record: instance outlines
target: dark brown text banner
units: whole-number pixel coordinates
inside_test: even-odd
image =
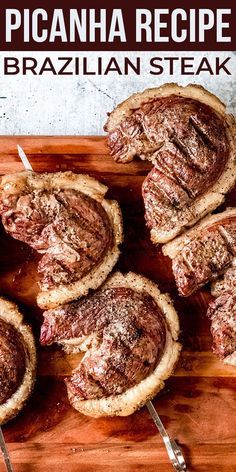
[[[132,1],[97,1],[87,0],[83,2],[70,0],[31,1],[27,0],[8,1],[2,0],[0,8],[0,51],[7,51],[174,51],[222,51],[236,50],[236,9],[231,0],[196,0],[192,3],[186,0]]]

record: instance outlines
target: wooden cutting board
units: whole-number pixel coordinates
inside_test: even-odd
[[[235,369],[219,362],[211,352],[211,337],[209,331],[209,323],[205,316],[210,296],[208,287],[187,299],[181,299],[177,296],[169,259],[163,257],[161,250],[150,243],[148,232],[145,228],[141,192],[141,184],[151,165],[138,160],[128,164],[117,164],[109,157],[104,137],[0,137],[0,174],[23,170],[16,151],[16,143],[20,144],[26,152],[35,171],[48,172],[69,170],[90,174],[109,186],[109,197],[119,200],[124,215],[125,240],[118,268],[124,271],[132,270],[145,275],[157,282],[162,290],[171,293],[180,317],[182,333],[181,337],[184,347],[176,372],[166,383],[165,389],[155,398],[154,403],[171,436],[177,439],[183,449],[190,471],[232,472],[236,470],[236,450]],[[69,374],[78,361],[78,356],[67,356],[59,349],[46,349],[38,348],[38,378],[34,392],[26,407],[18,417],[3,428],[7,443],[16,472],[42,472],[58,470],[65,472],[115,471],[124,472],[142,471],[149,472],[169,472],[173,471],[161,439],[145,408],[129,417],[92,419],[81,415],[69,406],[62,377]],[[26,317],[33,325],[36,337],[39,331],[41,312],[34,306],[36,289],[35,278],[35,262],[24,245],[10,238],[0,229],[0,292],[20,303]],[[227,205],[235,205],[236,195],[234,190],[227,198]],[[0,458],[0,472],[5,470]]]

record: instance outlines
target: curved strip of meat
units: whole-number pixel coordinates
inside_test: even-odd
[[[165,295],[161,295],[155,284],[140,276],[130,273],[126,276],[116,272],[100,290],[85,298],[44,313],[44,322],[41,329],[40,343],[44,345],[48,345],[56,342],[63,345],[67,352],[74,352],[85,349],[86,353],[78,367],[66,381],[69,399],[74,407],[80,411],[93,416],[110,415],[126,415],[131,413],[146,402],[148,398],[152,398],[163,385],[163,380],[168,377],[178,357],[180,346],[176,341],[179,328],[177,315],[169,298]],[[125,399],[130,395],[134,396],[129,402]]]
[[[0,425],[4,424],[18,414],[23,407],[33,388],[35,379],[36,369],[36,351],[34,339],[30,327],[23,322],[23,317],[15,304],[0,297],[0,390]]]
[[[5,230],[13,237],[26,243],[42,256],[37,267],[40,275],[40,292],[38,296],[38,304],[43,308],[51,308],[60,304],[86,294],[90,288],[96,288],[104,281],[118,259],[119,253],[119,245],[122,241],[122,219],[120,210],[117,202],[104,199],[107,188],[91,177],[71,173],[39,174],[28,172],[24,172],[3,177],[0,188],[0,212]]]
[[[211,302],[208,308],[207,315],[211,320],[211,331],[213,339],[213,351],[224,363],[234,365],[236,366],[236,291],[227,291]]]
[[[225,293],[230,292],[236,292],[236,258],[235,258],[232,264],[221,277],[211,284],[211,292],[214,297],[217,297]]]
[[[104,129],[108,132],[108,143],[111,153],[117,162],[129,162],[136,156],[149,160],[153,163],[154,167],[148,175],[143,184],[142,190],[145,208],[145,216],[147,224],[151,232],[151,238],[154,243],[164,243],[170,241],[187,227],[194,225],[198,220],[221,204],[224,200],[224,196],[233,186],[236,179],[236,127],[234,117],[226,114],[225,107],[215,96],[201,87],[194,85],[181,87],[176,84],[166,84],[158,88],[148,89],[141,93],[135,94],[116,107],[109,117]]]
[[[24,345],[22,337],[11,324],[5,322],[4,320],[0,319],[0,362],[1,366],[0,371],[0,384],[1,388],[0,393],[0,405],[6,402],[15,392],[19,387],[25,374],[26,364]]]
[[[209,216],[204,219],[197,225],[183,235],[163,247],[163,253],[172,258],[172,267],[179,294],[183,296],[188,296],[204,285],[208,282],[214,280],[224,273],[235,263],[236,253],[236,209],[232,208],[224,211],[224,212]]]

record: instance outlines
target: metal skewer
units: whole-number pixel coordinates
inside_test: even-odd
[[[187,468],[185,460],[182,452],[176,441],[170,438],[152,402],[148,401],[146,405],[149,412],[157,428],[163,439],[169,458],[172,464],[174,469],[178,472],[186,472]]]
[[[146,405],[149,412],[158,430],[162,437],[170,460],[174,468],[178,472],[186,472],[187,469],[185,460],[181,450],[176,441],[171,439],[168,434],[161,420],[154,407],[153,403],[150,400]],[[33,171],[33,169],[26,155],[21,147],[17,144],[18,152],[19,156],[26,170]],[[9,468],[9,472],[13,471]]]
[[[25,153],[22,148],[18,145],[17,144],[18,154],[22,162],[25,169],[25,170],[32,171],[33,171],[33,169]]]
[[[7,472],[13,472],[12,464],[11,463],[10,458],[6,445],[4,438],[4,437],[1,426],[0,427],[0,447],[4,459]],[[22,148],[18,145],[17,144],[18,153],[21,160],[25,169],[29,171],[33,171],[32,167],[27,157]]]
[[[13,470],[9,455],[4,438],[1,426],[0,427],[0,446],[2,454],[4,459],[7,472],[13,472]]]

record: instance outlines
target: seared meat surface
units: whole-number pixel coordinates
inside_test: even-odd
[[[26,364],[26,357],[24,346],[20,335],[12,325],[0,319],[0,405],[4,404],[16,391],[21,384],[25,372]]]
[[[111,115],[104,129],[108,131],[108,143],[111,154],[117,162],[130,162],[135,156],[152,161],[154,167],[143,182],[142,192],[144,201],[146,222],[151,232],[151,238],[154,243],[165,242],[172,239],[190,224],[194,224],[207,206],[208,202],[201,206],[199,200],[208,194],[224,173],[230,159],[230,145],[227,133],[228,122],[210,106],[203,101],[181,95],[183,89],[179,87],[180,95],[173,93],[166,96],[161,95],[150,98],[151,90],[147,90],[145,102],[145,91],[138,96],[143,97],[143,102],[134,95],[117,107],[114,111],[116,118]],[[216,200],[216,193],[222,194],[228,190],[228,185],[225,181],[215,193],[215,207],[221,203]],[[177,93],[178,88],[173,83],[173,88]],[[199,207],[193,206],[198,201]],[[157,95],[161,89],[156,89]]]
[[[210,304],[208,310],[207,314],[211,321],[211,331],[213,339],[213,350],[216,355],[221,359],[227,361],[228,356],[232,357],[229,363],[235,364],[236,358],[233,361],[233,356],[236,356],[236,291],[232,291],[230,292],[226,292],[220,296]]]
[[[151,296],[143,293],[139,293],[129,288],[121,287],[105,288],[85,298],[62,306],[54,310],[50,310],[44,313],[44,322],[41,329],[40,341],[43,346],[58,342],[66,345],[66,341],[74,341],[73,347],[80,346],[83,342],[87,341],[86,349],[90,348],[83,358],[80,364],[71,377],[66,379],[67,388],[70,393],[82,399],[96,399],[113,395],[119,394],[137,384],[153,372],[164,351],[166,340],[166,325],[163,314]]]
[[[80,279],[102,260],[112,242],[112,231],[107,214],[100,203],[78,191],[70,190],[61,190],[55,191],[35,190],[27,194],[27,188],[23,194],[10,195],[0,201],[0,212],[5,230],[13,237],[28,244],[42,255],[38,267],[41,277],[41,288],[46,289],[63,284],[68,284]]]
[[[193,171],[197,172],[199,183],[206,179],[205,173],[210,170],[214,175],[223,168],[227,150],[227,140],[225,134],[224,124],[219,116],[207,105],[191,98],[172,95],[150,100],[134,110],[130,116],[123,120],[117,128],[108,134],[108,144],[112,154],[117,161],[125,161],[130,160],[137,155],[144,159],[148,158],[157,165],[169,170],[170,175],[177,180],[185,180],[189,172],[193,175]],[[193,188],[190,182],[187,187]],[[171,154],[171,160],[166,150]]]
[[[218,296],[226,292],[230,292],[232,291],[236,292],[236,266],[234,265],[229,267],[222,277],[217,280],[212,286],[212,293],[214,296]]]
[[[184,296],[188,296],[206,283],[216,278],[228,269],[234,260],[236,253],[236,217],[232,218],[225,218],[199,231],[196,230],[196,234],[182,249],[173,260],[172,267],[178,289],[180,295]]]

